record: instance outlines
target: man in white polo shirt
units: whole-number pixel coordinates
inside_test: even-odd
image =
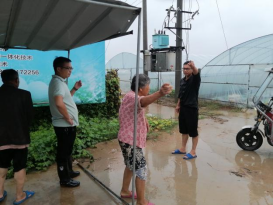
[[[72,97],[74,94],[82,85],[81,81],[77,81],[72,89],[73,90],[69,90],[65,80],[70,76],[73,69],[69,58],[62,57],[58,57],[54,60],[53,64],[55,75],[53,75],[50,83],[48,92],[49,98],[50,109],[52,117],[52,122],[57,138],[57,154],[56,158],[58,175],[60,179],[60,185],[68,187],[76,187],[80,185],[81,182],[71,179],[81,174],[80,172],[72,170],[72,158],[71,156],[76,135],[76,128],[79,124],[78,117],[78,112],[77,107]]]

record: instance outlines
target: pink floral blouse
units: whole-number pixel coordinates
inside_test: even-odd
[[[134,112],[135,96],[135,92],[131,91],[124,96],[124,97],[119,110],[119,118],[120,128],[118,134],[118,140],[125,143],[132,145],[133,145],[134,125]],[[144,108],[141,107],[140,100],[141,98],[143,98],[138,96],[137,126],[137,139],[136,146],[140,148],[144,148],[146,146],[147,126],[147,121],[145,117],[145,112]]]

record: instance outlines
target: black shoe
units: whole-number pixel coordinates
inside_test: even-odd
[[[74,178],[80,175],[80,172],[78,171],[73,171],[73,169],[70,173],[70,177],[73,178]]]
[[[60,185],[66,187],[76,187],[80,185],[80,182],[72,179],[68,180],[70,181],[62,181],[64,182],[60,181]]]

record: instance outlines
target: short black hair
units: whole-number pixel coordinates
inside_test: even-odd
[[[16,80],[19,78],[18,72],[13,69],[5,69],[7,70],[3,70],[1,73],[2,82],[5,83]]]
[[[54,61],[53,60],[53,65],[55,73],[56,73],[57,67],[62,67],[64,63],[68,63],[72,62],[69,58],[63,57],[56,57]]]
[[[146,85],[150,84],[150,79],[147,75],[143,74],[139,74],[139,79],[138,90],[141,88],[145,87]],[[136,75],[135,75],[132,80],[131,86],[131,90],[135,92],[136,88]]]
[[[186,61],[186,63],[185,61],[183,65],[186,65],[192,61]]]

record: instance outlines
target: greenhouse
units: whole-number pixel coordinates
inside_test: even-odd
[[[106,63],[105,68],[106,70],[113,69],[118,69],[118,72],[120,80],[120,86],[123,94],[130,90],[130,83],[132,79],[136,72],[136,55],[131,53],[124,52],[118,54],[111,59]],[[148,72],[149,78],[150,76],[151,82],[150,86],[151,88],[151,92],[152,92],[158,89],[164,82],[169,82],[174,88],[175,84],[175,72]],[[191,59],[195,62],[195,64],[198,68],[202,68],[211,58],[211,56],[207,55],[191,55]],[[139,66],[140,64],[139,72],[143,74],[143,59],[139,57]],[[182,58],[184,62],[187,56],[183,52],[183,54]]]
[[[230,103],[234,103],[241,106],[252,107],[252,98],[261,84],[268,74],[264,70],[267,68],[273,67],[273,34],[269,34],[243,43],[229,49],[213,59],[205,65],[205,63],[195,63],[199,69],[202,65],[201,75],[202,81],[199,94],[199,97],[203,99],[213,100]],[[111,59],[106,65],[106,69],[118,69],[119,76],[121,81],[120,83],[122,92],[125,93],[130,90],[130,83],[132,78],[135,74],[136,60],[136,55],[129,53],[120,53]],[[149,72],[149,76],[151,79],[151,92],[157,89],[165,82],[175,85],[175,72]],[[267,89],[267,93],[265,96],[268,98],[273,96],[273,90]],[[140,73],[143,73],[143,60],[140,58]],[[191,59],[195,61],[196,60],[193,55]]]
[[[129,91],[130,91],[131,80],[136,73],[136,55],[134,54],[124,52],[115,56],[110,60],[108,62],[105,66],[106,70],[113,69],[118,69],[118,73],[120,80],[120,87],[123,94]],[[149,72],[148,74],[151,80],[151,85],[150,83],[151,91],[151,92],[155,91],[160,86],[164,83],[162,82],[170,82],[173,86],[175,82],[174,79],[174,72],[163,73],[153,72]],[[143,59],[140,58],[139,61],[139,73],[143,73]]]
[[[238,45],[224,52],[212,60],[203,68],[201,73],[202,81],[199,97],[206,99],[216,100],[224,102],[230,102],[249,107],[253,107],[252,99],[260,86],[266,77],[268,73],[264,71],[267,68],[273,68],[273,34],[263,36]],[[267,89],[265,97],[268,98],[273,96],[272,87],[271,89]]]

